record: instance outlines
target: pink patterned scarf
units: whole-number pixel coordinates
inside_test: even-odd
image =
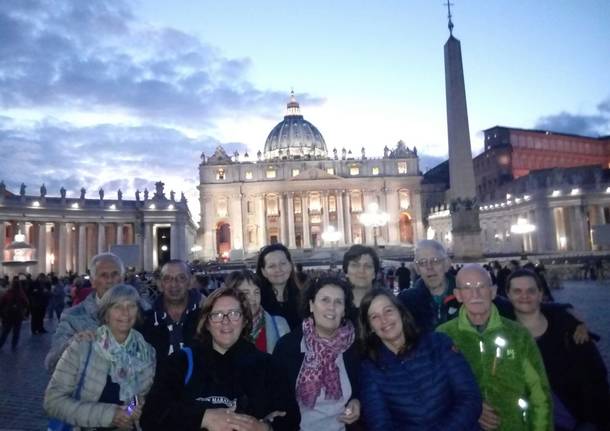
[[[297,401],[309,408],[313,408],[322,388],[325,388],[325,399],[339,400],[342,396],[339,369],[335,362],[339,354],[345,352],[353,342],[355,337],[354,327],[350,321],[338,328],[333,337],[328,339],[318,336],[315,330],[313,318],[308,318],[303,321],[303,339],[305,343],[305,356],[297,379],[296,390]]]

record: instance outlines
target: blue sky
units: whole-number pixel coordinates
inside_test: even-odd
[[[127,197],[160,179],[171,189],[185,192],[193,208],[197,203],[197,168],[200,152],[211,153],[218,143],[230,150],[262,150],[267,134],[282,118],[290,89],[294,88],[306,118],[320,129],[330,148],[366,149],[369,156],[381,156],[384,145],[394,146],[399,139],[418,148],[424,171],[447,154],[443,56],[443,46],[448,36],[444,1],[412,0],[279,2],[275,1],[116,0],[80,1],[8,0],[0,3],[0,142],[4,153],[0,177],[14,192],[23,181],[31,194],[45,182],[51,196],[63,185],[75,196],[83,185],[93,197],[100,186],[111,199],[120,187]],[[603,0],[566,1],[548,0],[456,0],[453,6],[454,35],[462,41],[472,145],[476,154],[482,146],[481,130],[498,124],[526,128],[535,127],[594,136],[610,134],[610,2]]]

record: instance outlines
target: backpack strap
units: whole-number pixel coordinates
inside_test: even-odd
[[[81,375],[75,392],[74,397],[77,401],[78,399],[79,401],[81,392],[84,382],[84,380],[91,355],[92,349],[92,342],[90,342],[88,351],[84,367]]]
[[[185,352],[187,357],[188,365],[187,371],[184,379],[184,383],[186,386],[190,380],[192,375],[193,369],[193,358],[192,349],[186,346],[181,348],[181,350]]]

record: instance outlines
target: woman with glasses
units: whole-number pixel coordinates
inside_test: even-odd
[[[197,329],[197,336],[191,347],[177,352],[170,356],[168,365],[157,373],[142,416],[142,429],[147,430],[195,430],[206,429],[210,431],[223,430],[266,431],[273,429],[295,429],[289,418],[295,418],[295,413],[287,410],[288,388],[278,376],[272,364],[271,356],[258,350],[249,340],[252,324],[251,312],[244,296],[239,290],[225,286],[214,291],[203,304]]]
[[[364,419],[368,431],[404,430],[408,429],[431,430],[479,430],[478,421],[481,411],[482,401],[474,375],[464,357],[455,348],[450,338],[443,334],[432,332],[419,335],[411,315],[389,289],[375,288],[364,296],[360,309],[360,322],[363,332],[365,355],[362,365],[361,398]]]
[[[359,368],[360,364],[353,322],[345,317],[351,315],[354,308],[351,287],[344,280],[331,275],[326,275],[310,281],[304,292],[302,307],[302,314],[306,316],[299,328],[281,338],[277,344],[273,354],[280,369],[280,375],[289,382],[292,389],[291,398],[293,405],[298,405],[299,415],[298,426],[294,428],[303,431],[344,431],[347,425],[353,424],[360,418],[359,385]]]
[[[251,339],[259,350],[265,352],[272,353],[276,343],[281,337],[290,331],[289,325],[283,317],[269,314],[261,305],[261,292],[254,274],[248,270],[241,270],[230,273],[225,281],[225,286],[237,289],[245,295],[253,318],[253,322],[251,334]]]
[[[277,243],[266,246],[260,251],[257,262],[256,273],[261,293],[261,303],[264,309],[274,315],[280,315],[286,319],[291,329],[294,329],[300,322],[298,311],[300,292],[295,276],[295,271],[290,252],[283,244]]]

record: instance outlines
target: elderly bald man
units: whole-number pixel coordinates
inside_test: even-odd
[[[493,302],[496,292],[489,273],[479,264],[467,264],[457,273],[455,295],[462,305],[457,318],[439,326],[436,330],[448,334],[463,353],[472,368],[483,396],[483,411],[478,424],[485,430],[553,430],[551,394],[550,388],[540,353],[535,342],[527,330],[518,323],[501,317]]]

